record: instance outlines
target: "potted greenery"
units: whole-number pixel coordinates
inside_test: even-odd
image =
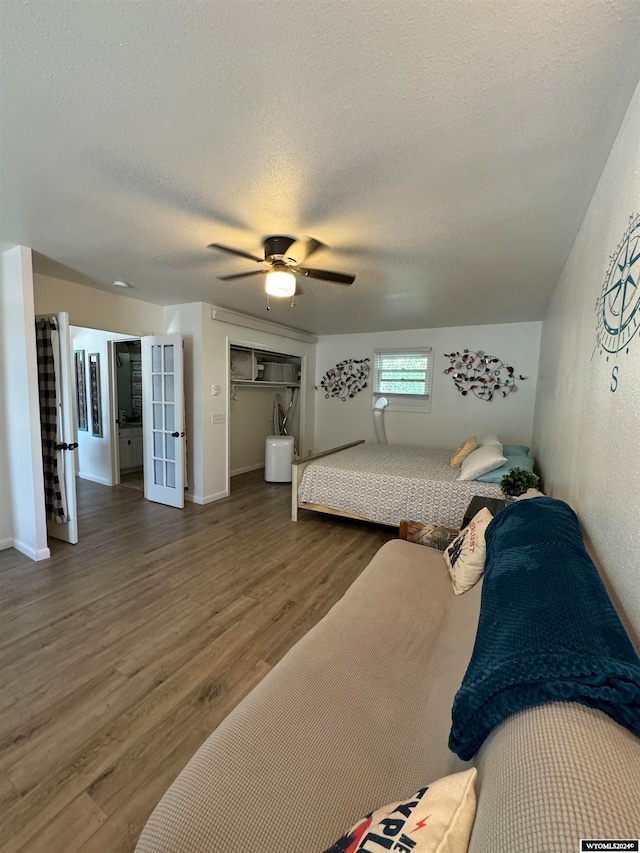
[[[527,469],[517,467],[512,469],[500,479],[500,486],[507,503],[514,501],[515,498],[523,494],[530,488],[537,488],[539,483],[539,477]]]

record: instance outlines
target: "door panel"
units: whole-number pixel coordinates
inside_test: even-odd
[[[180,508],[184,508],[184,494],[185,476],[184,453],[185,428],[184,423],[183,366],[182,336],[178,334],[164,336],[150,336],[142,338],[143,403],[144,407],[143,436],[145,497],[149,500]]]
[[[74,412],[74,384],[69,323],[69,315],[65,312],[52,316],[57,320],[59,347],[56,359],[56,374],[58,417],[58,436],[61,449],[57,451],[58,469],[59,477],[64,483],[66,498],[68,522],[62,524],[48,519],[47,528],[49,536],[75,545],[78,541],[77,502],[76,495],[76,455],[77,439]]]

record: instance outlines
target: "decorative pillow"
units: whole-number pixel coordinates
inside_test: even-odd
[[[479,482],[499,484],[503,475],[508,473],[514,468],[523,468],[529,471],[533,471],[534,467],[534,461],[531,457],[525,456],[508,456],[506,462],[502,465],[476,478]]]
[[[485,437],[480,443],[480,447],[491,446],[503,453],[503,445],[500,439],[500,434],[493,434]]]
[[[528,457],[530,449],[529,447],[521,445],[512,445],[505,444],[503,447],[503,454],[508,457],[511,456],[523,456]]]
[[[413,521],[406,521],[402,520],[399,526],[399,538],[414,543],[434,548],[439,550],[444,551],[458,535],[460,531],[456,529]]]
[[[464,460],[468,455],[479,447],[477,437],[473,436],[464,441],[454,453],[450,461],[450,468],[459,468]]]
[[[474,517],[469,524],[459,535],[444,552],[443,556],[448,568],[454,591],[458,595],[467,591],[479,581],[483,574],[486,553],[485,532],[488,525],[492,520],[493,516],[487,508],[482,508]]]
[[[460,480],[475,480],[481,475],[501,466],[507,459],[494,446],[482,446],[471,453],[463,462],[461,468],[461,472],[458,478]]]
[[[478,770],[473,769],[447,776],[420,790],[408,800],[386,806],[377,810],[356,825],[324,853],[386,853],[391,850],[419,853],[463,853],[468,847],[476,810],[475,781]]]

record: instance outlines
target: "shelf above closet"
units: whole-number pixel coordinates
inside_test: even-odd
[[[260,387],[281,387],[298,388],[300,387],[300,383],[257,380],[238,379],[231,379],[230,381],[231,385],[253,386]]]

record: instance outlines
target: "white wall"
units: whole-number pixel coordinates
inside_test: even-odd
[[[185,339],[185,385],[187,416],[189,490],[186,496],[198,503],[208,503],[228,495],[228,452],[227,429],[230,417],[228,348],[229,342],[271,351],[296,355],[306,359],[306,392],[299,400],[301,411],[301,451],[305,456],[313,448],[314,408],[315,344],[297,341],[272,332],[260,331],[210,318],[213,306],[202,303],[168,307],[164,310],[167,333],[181,332]],[[225,423],[211,423],[213,413],[225,415]],[[220,386],[219,396],[211,396],[211,385]]]
[[[0,435],[8,451],[5,461],[5,478],[2,485],[3,503],[9,503],[11,508],[7,515],[12,520],[11,537],[13,546],[36,561],[50,557],[47,541],[39,409],[32,264],[31,250],[19,246],[2,253],[0,259],[0,384],[5,405],[0,414]],[[6,545],[7,531],[6,524],[1,537]]]
[[[108,341],[125,339],[129,336],[123,334],[71,326],[71,350],[85,350],[85,366],[87,389],[88,431],[77,430],[78,449],[77,454],[77,473],[79,477],[105,485],[113,486],[112,420],[109,395],[111,382],[108,347]],[[103,431],[102,437],[94,436],[91,430],[91,419],[89,389],[89,376],[88,357],[90,353],[100,353],[100,379]]]
[[[13,534],[11,493],[9,477],[8,446],[7,424],[5,423],[7,415],[7,406],[4,387],[4,378],[9,370],[10,360],[0,339],[0,549],[12,547]],[[4,337],[5,332],[4,315],[4,285],[0,283],[1,292],[0,297],[2,308],[0,312],[0,338]]]
[[[568,501],[577,511],[595,556],[602,567],[615,598],[636,634],[640,636],[640,585],[638,520],[640,516],[640,332],[630,341],[629,351],[607,356],[596,351],[596,314],[594,308],[601,294],[610,259],[629,224],[629,215],[640,213],[640,86],[635,94],[547,312],[542,335],[538,396],[535,415],[534,447],[541,462],[546,492]],[[618,367],[617,388],[613,391],[613,368]],[[637,285],[640,263],[636,263],[634,272]]]
[[[164,307],[113,293],[38,274],[34,275],[35,310],[37,314],[55,313],[63,311],[68,313],[72,325],[97,329],[118,329],[124,334],[136,337],[152,334],[164,334]]]
[[[5,369],[3,351],[0,347],[0,414],[0,451],[0,549],[12,547],[12,513],[7,452],[7,439],[4,414],[5,410],[4,390],[2,384],[2,379]]]
[[[232,476],[263,466],[265,462],[265,438],[273,433],[273,409],[276,390],[272,388],[260,388],[237,386],[237,399],[230,402],[230,463]]]
[[[317,346],[316,397],[316,452],[361,438],[375,441],[372,411],[372,381],[363,392],[344,402],[334,398],[326,399],[319,382],[327,370],[346,358],[370,358],[372,379],[374,349],[389,347],[432,346],[434,358],[431,413],[385,411],[385,427],[389,443],[454,449],[468,436],[499,432],[506,443],[531,444],[541,324],[532,322],[499,325],[411,330],[321,337]],[[490,402],[480,400],[472,395],[462,397],[450,376],[442,373],[450,364],[444,353],[466,349],[484,351],[497,356],[529,379],[518,383],[518,391],[504,397],[496,397]]]

